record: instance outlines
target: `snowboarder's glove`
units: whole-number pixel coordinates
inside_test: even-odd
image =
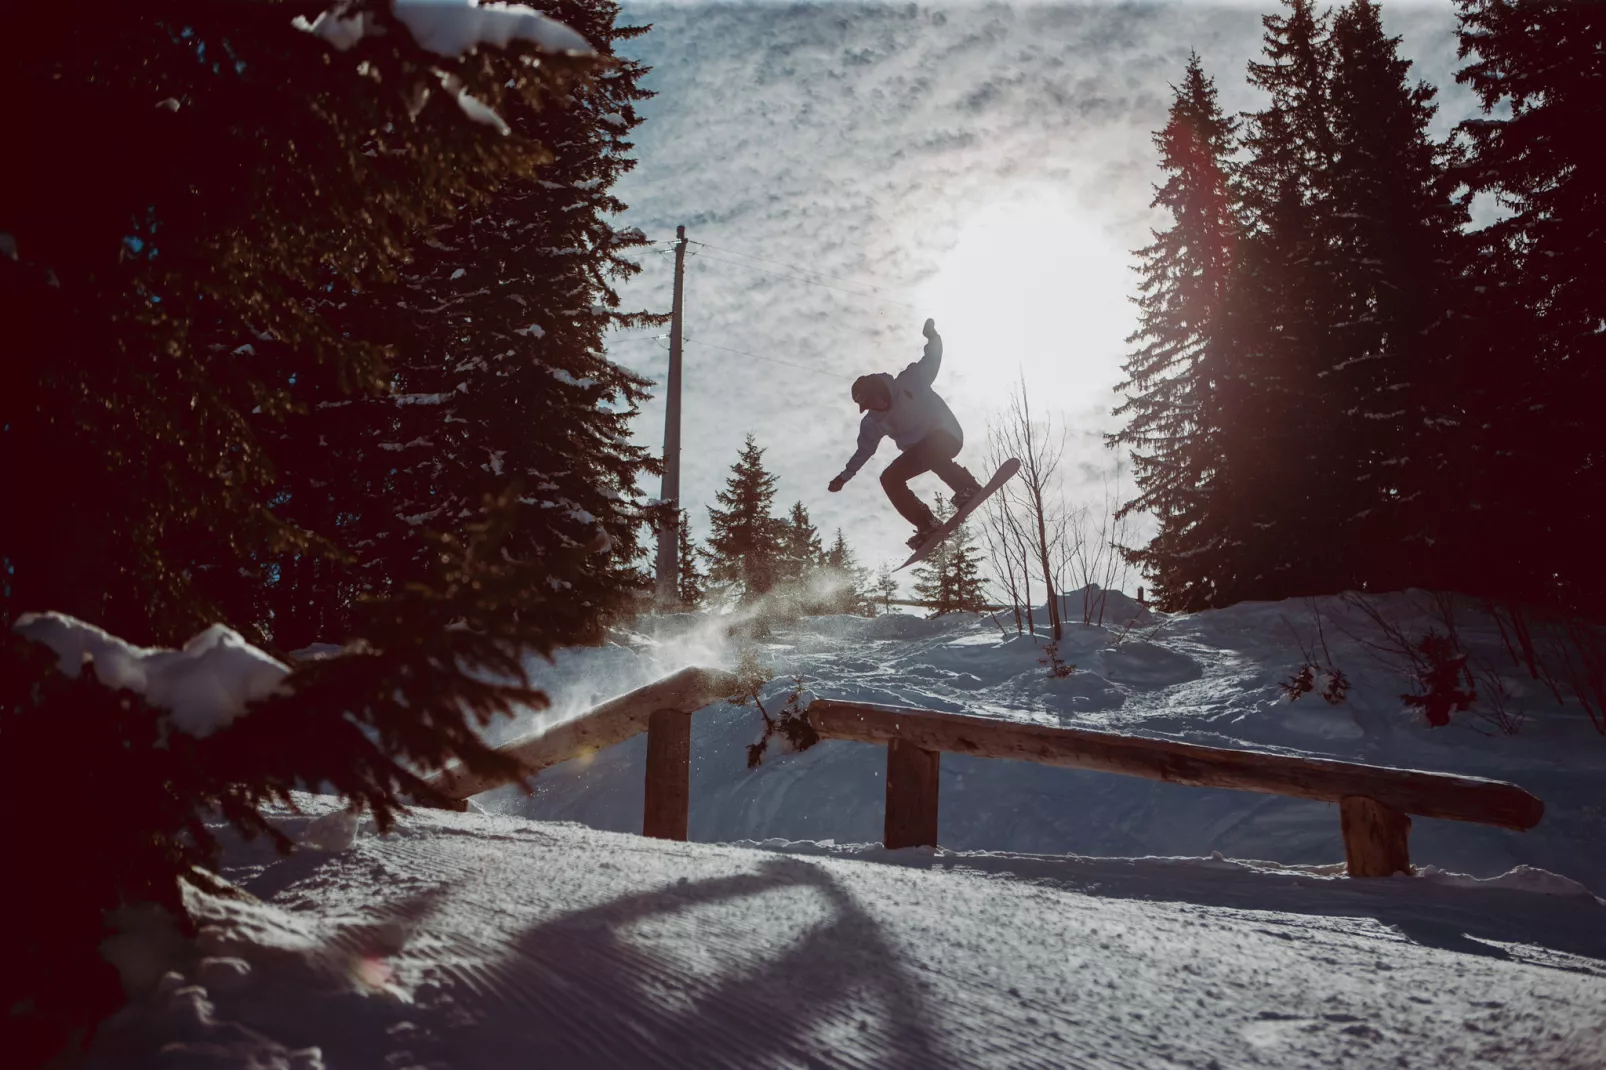
[[[838,492],[842,489],[846,482],[845,478],[839,475],[832,480],[828,486],[829,491],[833,492]]]
[[[934,319],[928,318],[923,325],[922,332],[927,339],[933,338],[937,334],[934,324]]]

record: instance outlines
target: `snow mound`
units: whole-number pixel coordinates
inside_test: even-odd
[[[1081,621],[1085,618],[1094,623],[1117,627],[1128,623],[1143,624],[1152,622],[1153,615],[1149,609],[1121,591],[1101,588],[1096,584],[1090,584],[1082,589],[1062,593],[1058,598],[1062,621]],[[1048,614],[1047,602],[1037,608],[1037,613]]]
[[[282,663],[244,641],[235,631],[218,623],[192,637],[181,650],[137,647],[72,616],[53,612],[20,616],[13,631],[52,650],[58,657],[58,670],[75,679],[86,663],[93,666],[97,679],[108,688],[131,690],[153,705],[170,710],[173,727],[201,739],[246,713],[247,704],[273,694],[290,670]]]
[[[913,615],[889,613],[867,621],[861,633],[862,638],[876,640],[903,640],[929,638],[960,630],[967,630],[974,625],[974,618],[964,614],[956,614],[927,618],[918,617]]]
[[[1417,876],[1422,879],[1454,887],[1477,888],[1497,888],[1545,895],[1594,897],[1592,892],[1582,884],[1570,878],[1531,865],[1519,865],[1504,873],[1488,878],[1479,878],[1465,874],[1449,872],[1430,865],[1419,868]]]

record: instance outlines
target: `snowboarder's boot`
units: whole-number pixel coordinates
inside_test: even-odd
[[[941,528],[933,519],[931,522],[917,529],[914,535],[909,538],[906,543],[912,550],[918,550]]]
[[[951,502],[955,511],[960,511],[982,491],[980,484],[974,484],[970,487],[953,491],[951,495]]]

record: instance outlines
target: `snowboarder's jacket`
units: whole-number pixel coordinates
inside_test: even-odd
[[[875,453],[883,437],[890,436],[901,450],[908,450],[934,431],[944,430],[962,442],[963,434],[958,422],[946,404],[931,387],[941,365],[942,343],[940,336],[935,334],[925,344],[923,359],[909,365],[896,377],[881,372],[873,377],[885,381],[891,397],[891,406],[885,411],[870,410],[865,412],[861,422],[856,451],[847,463],[840,477],[844,481],[851,478]]]

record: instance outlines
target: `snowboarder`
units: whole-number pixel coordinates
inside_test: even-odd
[[[951,490],[954,507],[960,509],[983,489],[974,476],[954,459],[963,446],[963,431],[947,405],[931,388],[941,364],[942,341],[929,317],[922,328],[926,341],[923,358],[895,376],[883,372],[859,377],[853,384],[851,394],[863,414],[857,448],[842,472],[829,483],[829,491],[838,492],[876,451],[883,437],[890,436],[903,452],[883,471],[880,481],[895,509],[917,529],[907,543],[917,550],[939,529],[933,510],[906,486],[911,478],[926,472],[935,472]]]

